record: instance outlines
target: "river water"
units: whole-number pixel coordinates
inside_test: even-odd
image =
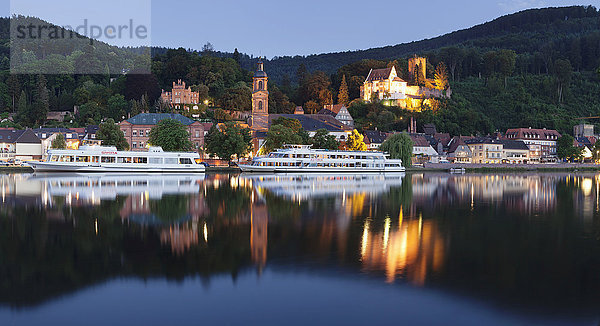
[[[600,313],[600,174],[409,174],[378,175],[113,175],[16,174],[0,176],[0,325],[484,325],[599,325]]]

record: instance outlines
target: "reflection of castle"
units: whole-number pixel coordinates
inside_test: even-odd
[[[384,270],[387,282],[393,282],[398,275],[416,284],[421,285],[425,283],[428,273],[433,272],[439,272],[443,265],[444,255],[444,240],[441,233],[438,229],[435,221],[419,219],[405,219],[401,210],[397,223],[393,222],[390,217],[385,218],[383,230],[375,232],[371,231],[370,220],[365,220],[361,241],[361,259],[364,270]]]

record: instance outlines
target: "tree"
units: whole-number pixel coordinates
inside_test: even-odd
[[[436,86],[437,89],[441,90],[445,90],[448,86],[448,77],[446,65],[445,66],[444,62],[440,62],[436,67],[434,74],[434,78]]]
[[[339,90],[338,97],[338,104],[348,105],[349,100],[348,87],[346,81],[346,77],[347,76],[343,75]]]
[[[367,149],[366,145],[363,140],[364,140],[364,135],[360,134],[355,128],[350,135],[348,137],[346,141],[346,146],[349,150],[358,151],[366,151]]]
[[[123,133],[119,127],[111,117],[103,123],[99,125],[99,129],[96,134],[96,138],[102,141],[102,144],[108,146],[115,146],[119,150],[126,150],[130,148],[125,138]]]
[[[498,68],[500,73],[504,78],[504,87],[506,90],[507,84],[507,78],[512,75],[515,66],[516,58],[516,53],[511,50],[507,50],[503,49],[498,51],[496,56],[498,63]]]
[[[34,96],[34,100],[31,107],[30,112],[30,116],[29,120],[35,125],[39,125],[46,121],[47,114],[49,110],[49,95],[47,87],[47,83],[44,75],[38,75],[37,87]]]
[[[299,120],[297,119],[283,117],[279,117],[271,122],[271,126],[277,125],[281,125],[285,127],[290,128],[294,133],[298,133],[302,127],[302,126]]]
[[[26,95],[24,91],[21,91],[17,105],[17,121],[21,124],[27,126],[31,126],[30,121],[29,112],[29,108]]]
[[[129,103],[125,99],[123,95],[119,94],[115,94],[110,97],[107,102],[108,110],[108,115],[115,120],[119,120],[126,115],[129,108]]]
[[[575,146],[574,145],[574,138],[568,134],[564,134],[562,137],[558,138],[557,143],[557,156],[562,159],[573,160],[578,159],[581,155],[581,149]]]
[[[188,151],[193,147],[187,127],[177,120],[171,119],[163,119],[156,124],[150,131],[148,143],[154,146],[160,146],[164,150],[169,152],[182,151]]]
[[[246,128],[242,128],[239,124],[232,122],[227,122],[219,128],[215,125],[210,129],[205,140],[205,148],[206,152],[214,156],[231,161],[232,156],[236,155],[238,159],[244,156],[252,150],[252,139],[250,131]]]
[[[318,129],[312,139],[313,148],[334,150],[339,148],[339,143],[336,139],[334,135],[332,135],[325,129]]]
[[[52,140],[51,147],[53,149],[65,149],[66,147],[65,137],[64,134],[60,133],[58,133],[53,141]]]
[[[563,91],[564,87],[568,87],[570,83],[573,70],[569,60],[558,59],[554,62],[553,71],[555,76],[557,80],[557,85],[558,89],[557,90],[558,100],[559,104],[562,103],[563,97]]]
[[[381,146],[380,145],[380,150],[386,152],[390,154],[390,158],[395,159],[401,159],[403,167],[410,167],[412,162],[411,160],[412,156],[413,143],[409,135],[405,133],[402,133],[393,135],[383,142]]]
[[[280,124],[275,125],[271,125],[267,133],[263,147],[260,153],[268,153],[276,149],[283,147],[284,144],[302,144],[303,141],[301,136],[290,128]]]

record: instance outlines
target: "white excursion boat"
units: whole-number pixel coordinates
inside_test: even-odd
[[[163,173],[167,172],[186,173],[204,172],[205,168],[203,164],[198,163],[199,154],[190,152],[164,152],[161,147],[150,147],[148,151],[119,151],[113,146],[82,146],[75,150],[49,150],[46,160],[38,162],[31,161],[27,163],[37,172],[140,172],[145,173],[156,172]]]
[[[272,152],[265,156],[261,156],[255,157],[249,164],[239,164],[240,169],[244,172],[325,172],[329,173],[368,172],[404,172],[405,170],[400,159],[389,159],[387,154],[382,152],[362,151],[341,151],[317,149],[312,149],[310,145],[287,145],[283,148]]]

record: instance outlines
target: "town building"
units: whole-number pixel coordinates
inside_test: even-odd
[[[434,157],[438,157],[438,153],[431,145],[427,139],[423,134],[409,134],[410,137],[413,143],[413,147],[412,151],[413,157],[413,163],[423,163],[429,161]]]
[[[119,125],[121,130],[124,134],[125,138],[129,144],[130,150],[137,151],[145,150],[147,145],[150,134],[150,130],[160,121],[164,119],[172,119],[180,122],[187,127],[190,136],[190,140],[195,147],[199,149],[203,148],[204,144],[204,138],[210,127],[206,124],[188,118],[180,114],[164,113],[142,113],[123,121]]]
[[[473,154],[471,150],[465,141],[470,139],[473,137],[463,136],[453,136],[448,143],[448,149],[446,150],[447,158],[450,162],[457,163],[471,163],[472,161]],[[438,153],[440,152],[438,149]]]
[[[578,124],[580,125],[575,125],[573,128],[573,133],[575,138],[582,137],[594,137],[594,125],[588,124]]]
[[[354,128],[354,121],[351,115],[345,105],[341,104],[335,104],[337,105],[330,104],[332,105],[325,105],[323,109],[318,112],[318,114],[324,114],[333,116],[336,119],[351,128]]]
[[[524,142],[520,140],[513,140],[504,139],[500,140],[503,146],[503,150],[502,163],[519,164],[525,164],[529,162],[530,151],[528,146]]]
[[[472,153],[471,163],[497,164],[502,163],[503,153],[503,144],[499,140],[487,138],[473,138],[465,141]]]
[[[364,139],[363,140],[369,150],[378,150],[384,141],[388,138],[390,134],[376,130],[364,130],[363,135]]]
[[[176,81],[178,82],[173,82],[172,90],[169,92],[163,89],[161,95],[161,99],[166,103],[178,109],[182,106],[186,104],[198,104],[200,100],[199,97],[199,93],[191,90],[191,86],[186,88],[186,83],[181,80]]]
[[[79,133],[73,128],[70,129],[66,128],[38,128],[32,130],[34,134],[38,137],[41,142],[42,150],[42,155],[44,158],[47,154],[49,149],[51,148],[52,142],[59,134],[63,134],[65,139],[65,143],[67,148],[74,149],[78,148],[80,144]]]
[[[20,160],[24,161],[29,160],[38,160],[42,158],[42,142],[31,129],[22,130],[6,129],[0,129],[0,161],[7,162],[13,162],[16,160]]]
[[[531,153],[532,159],[536,160],[539,156],[539,162],[549,162],[556,161],[557,157],[556,158],[557,141],[562,135],[555,130],[547,129],[517,128],[506,130],[505,138],[512,140],[522,140],[529,148]]]

